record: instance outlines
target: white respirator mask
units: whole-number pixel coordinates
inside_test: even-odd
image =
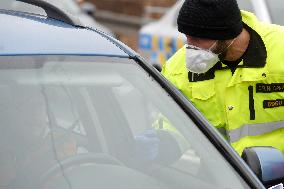
[[[214,47],[217,42],[217,41],[207,50],[191,45],[187,45],[186,48],[186,66],[189,71],[193,73],[198,73],[198,74],[207,72],[210,69],[219,61],[219,55],[222,53],[217,54],[212,52],[211,49]],[[233,43],[235,39],[226,47],[226,48],[224,51],[230,47]]]

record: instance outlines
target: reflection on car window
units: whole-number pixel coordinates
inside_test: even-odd
[[[284,25],[284,1],[282,0],[266,0],[266,3],[269,9],[269,12],[271,16],[272,22],[272,23],[282,25]]]
[[[249,188],[244,182],[188,117],[151,76],[133,63],[128,64],[120,58],[96,59],[90,57],[39,56],[35,57],[1,57],[0,62],[0,115],[1,119],[0,146],[0,184],[5,188],[19,188],[23,189],[34,188],[82,188],[82,184],[88,188],[101,188],[112,189],[116,187],[136,189],[145,188],[154,189],[161,188],[165,189],[188,188],[230,188],[234,189]]]
[[[73,102],[71,93],[69,89],[64,86],[61,87],[49,86],[46,89],[48,95],[49,103],[49,107],[52,112],[54,112],[54,116],[59,127],[60,127],[64,129],[69,130],[81,135],[86,135],[86,132],[79,117],[77,110],[74,105]]]

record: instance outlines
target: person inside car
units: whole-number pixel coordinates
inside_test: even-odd
[[[45,98],[41,90],[36,87],[14,86],[12,87],[7,87],[1,91],[1,98],[0,102],[1,106],[1,114],[0,114],[2,122],[1,126],[0,139],[1,140],[0,147],[0,181],[1,185],[0,188],[19,188],[32,187],[36,180],[39,180],[39,177],[58,161],[70,156],[75,155],[77,151],[76,141],[61,130],[51,127]]]

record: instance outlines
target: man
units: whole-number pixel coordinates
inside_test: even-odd
[[[259,22],[255,16],[251,13],[239,10],[236,0],[186,0],[180,10],[177,21],[178,25],[178,30],[186,35],[187,39],[187,44],[182,48],[172,57],[168,61],[163,67],[162,73],[168,79],[196,106],[217,129],[224,133],[231,144],[240,155],[246,147],[257,146],[272,146],[284,152],[284,27],[275,25],[271,25]]]

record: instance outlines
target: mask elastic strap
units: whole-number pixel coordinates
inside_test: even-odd
[[[234,42],[237,38],[234,38],[231,42],[226,48],[225,50],[229,49],[229,48]]]
[[[208,50],[209,51],[213,51],[211,49],[217,44],[218,40],[216,40],[211,46]]]
[[[229,50],[229,47],[233,44],[236,39],[235,37],[231,42],[223,51],[223,52],[218,54],[219,59],[222,63],[222,59],[226,58],[224,57],[226,56],[222,53],[225,52],[228,48]]]
[[[234,38],[228,46],[222,50],[223,51],[218,54],[218,55],[222,54],[224,52],[228,49],[229,49],[231,45],[235,42],[236,38]],[[213,44],[214,45],[218,42],[217,41]],[[211,47],[210,46],[210,50],[212,47],[214,46]]]

